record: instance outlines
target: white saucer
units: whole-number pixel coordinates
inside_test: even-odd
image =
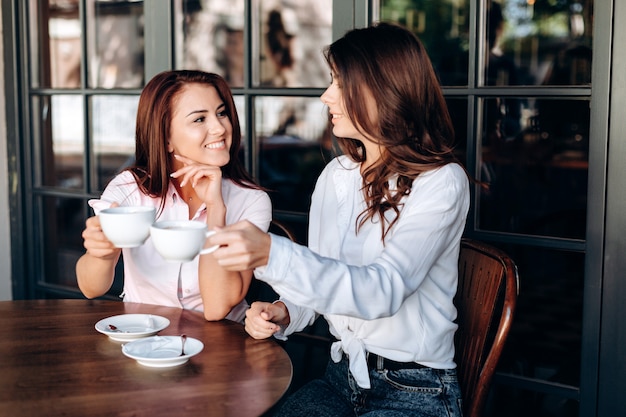
[[[155,335],[160,331],[166,328],[170,323],[169,319],[161,316],[146,314],[124,314],[106,318],[99,321],[94,325],[97,331],[106,335],[113,340],[120,341],[128,341]],[[113,330],[108,326],[113,325],[117,330]]]
[[[182,340],[181,336],[154,336],[129,342],[122,346],[122,352],[128,357],[136,360],[139,364],[150,367],[169,367],[181,365],[185,363],[192,357],[203,351],[204,346],[202,342],[191,337],[187,337],[184,347],[184,355],[181,356]]]

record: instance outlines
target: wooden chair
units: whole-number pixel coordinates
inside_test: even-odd
[[[295,242],[296,242],[296,237],[292,230],[285,224],[277,220],[273,219],[270,224],[270,226],[268,231],[281,236],[286,237]]]
[[[493,376],[512,323],[519,287],[519,281],[517,267],[511,258],[501,250],[484,243],[468,239],[462,239],[459,261],[459,282],[455,302],[458,312],[458,329],[455,335],[456,360],[460,385],[462,391],[465,417],[480,417],[483,411]]]

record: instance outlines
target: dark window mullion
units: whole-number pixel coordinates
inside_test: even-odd
[[[257,52],[252,43],[253,33],[257,28],[254,17],[259,13],[253,9],[250,1],[244,1],[244,45],[243,49],[244,71],[244,83],[243,87],[244,107],[245,132],[243,132],[245,139],[244,150],[245,148],[244,159],[245,167],[258,182],[260,175],[258,159],[258,147],[256,141],[256,135],[254,111],[254,99],[252,98],[251,91],[254,80],[259,78],[254,76],[252,61],[253,63],[252,54]]]

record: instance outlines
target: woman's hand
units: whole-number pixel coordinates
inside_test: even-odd
[[[173,155],[176,159],[184,164],[184,166],[171,174],[170,176],[179,180],[180,188],[184,187],[188,183],[190,183],[196,194],[207,206],[215,204],[223,204],[221,185],[222,173],[220,167],[209,165],[199,163],[189,158],[179,155]]]
[[[256,339],[264,339],[271,336],[281,329],[281,326],[285,327],[289,325],[290,319],[288,311],[284,303],[279,301],[275,303],[259,302],[254,302],[246,313],[245,324],[245,331],[251,336]]]
[[[271,242],[271,237],[249,221],[245,220],[223,227],[215,228],[217,233],[207,239],[207,246],[220,245],[220,247],[212,254],[222,268],[232,271],[241,271],[250,270],[260,266],[267,265],[269,257]]]
[[[99,218],[97,215],[86,219],[86,226],[82,234],[84,241],[84,246],[88,254],[94,257],[104,259],[115,259],[121,250],[120,248],[116,248],[112,242],[108,239],[102,230]],[[114,203],[110,207],[116,207],[120,204]]]
[[[121,248],[115,247],[102,231],[100,220],[98,216],[94,216],[86,219],[86,226],[82,234],[84,241],[84,246],[87,252],[77,260],[76,267],[77,283],[82,293],[88,298],[94,298],[104,295],[111,287],[114,279],[115,271],[115,267],[119,259],[121,252]],[[115,207],[120,204],[114,203],[110,207]]]

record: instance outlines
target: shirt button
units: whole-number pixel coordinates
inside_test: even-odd
[[[186,289],[184,292],[187,294],[189,294],[191,291],[192,290]]]

